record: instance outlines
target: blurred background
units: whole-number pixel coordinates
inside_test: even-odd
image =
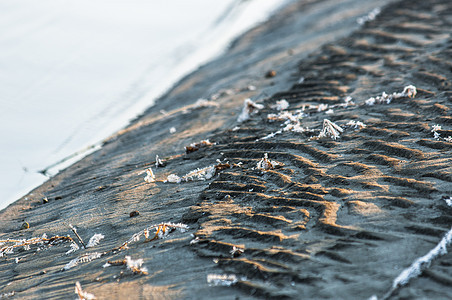
[[[166,1],[132,0],[123,1],[105,0],[88,1],[40,0],[1,0],[0,8],[0,210],[48,179],[39,170],[48,169],[47,175],[51,176],[96,149],[102,140],[125,126],[136,116],[154,103],[155,99],[167,90],[185,75],[222,52],[235,37],[260,22],[264,21],[278,8],[290,0],[224,0],[220,1],[202,0],[170,0]],[[61,164],[54,164],[78,152],[73,158]]]

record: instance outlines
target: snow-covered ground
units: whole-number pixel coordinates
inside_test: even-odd
[[[180,0],[158,1],[135,0],[121,1],[99,0],[94,1],[44,0],[2,0],[0,7],[0,210],[47,179],[39,171],[73,153],[99,142],[124,126],[137,115],[149,106],[179,79],[203,63],[221,53],[234,37],[267,18],[276,9],[290,0],[225,0],[221,1],[199,0]],[[51,175],[82,157],[79,156],[50,170]]]

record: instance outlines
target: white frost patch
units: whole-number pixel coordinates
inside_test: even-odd
[[[324,119],[323,124],[323,128],[319,135],[318,136],[319,138],[326,137],[330,137],[335,140],[340,137],[340,133],[344,132],[343,131],[343,129],[338,125],[331,121],[327,119]]]
[[[73,243],[75,242],[71,243],[70,247],[72,248],[65,253],[65,254],[69,254],[78,250],[79,250],[79,246],[75,243]]]
[[[433,125],[432,128],[431,132],[433,132],[437,131],[442,130],[442,127],[440,125],[436,124],[437,125]]]
[[[199,168],[190,172],[182,177],[182,179],[188,182],[188,181],[192,181],[197,180],[202,181],[210,179],[215,175],[216,169],[214,165],[200,169]]]
[[[211,179],[215,174],[216,173],[216,169],[215,165],[214,165],[203,168],[199,168],[192,171],[181,177],[177,175],[173,174],[171,174],[168,176],[166,181],[164,181],[165,183],[169,182],[170,183],[180,183],[183,181],[187,182],[190,181],[196,181],[194,180],[202,181]]]
[[[104,253],[93,252],[95,253],[91,253],[85,254],[76,258],[72,260],[63,267],[63,270],[68,270],[76,266],[80,263],[90,262],[91,261],[95,259],[100,258],[103,254]]]
[[[311,130],[307,128],[303,128],[300,123],[301,122],[298,122],[294,124],[289,124],[284,127],[283,130],[284,131],[290,131],[294,132],[301,133],[308,131],[312,131]]]
[[[334,110],[332,109],[330,109],[325,112],[327,115],[333,115],[334,114]]]
[[[282,132],[283,131],[279,130],[278,131],[271,133],[268,135],[258,139],[255,141],[266,140],[272,138],[278,134],[281,134]]]
[[[127,268],[132,271],[135,272],[139,271],[139,272],[143,273],[147,273],[148,271],[146,267],[142,267],[143,261],[143,259],[140,259],[132,260],[130,256],[125,256],[126,264]]]
[[[283,99],[278,101],[277,100],[276,104],[272,105],[271,108],[274,109],[281,111],[282,110],[286,110],[289,106],[289,104],[287,100]]]
[[[15,295],[15,291],[12,291],[12,292],[0,294],[0,299],[12,297]]]
[[[352,120],[350,121],[346,124],[344,125],[351,127],[352,127],[356,129],[358,128],[362,129],[360,128],[365,128],[367,125],[360,121],[356,121]]]
[[[317,108],[317,112],[321,112],[327,110],[328,108],[328,104],[319,104]]]
[[[435,125],[433,125],[432,128],[431,132],[433,133],[435,141],[436,140],[443,140],[447,142],[451,142],[452,144],[452,136],[449,136],[445,138],[442,138],[440,133],[437,131],[441,131],[443,127],[437,124]]]
[[[417,95],[417,90],[415,86],[411,85],[405,87],[403,91],[399,93],[394,93],[389,95],[385,92],[383,92],[381,96],[373,97],[370,98],[365,101],[366,105],[373,106],[371,105],[384,103],[389,104],[393,99],[404,98],[408,97],[409,98],[413,98]]]
[[[151,168],[149,168],[145,170],[146,174],[145,178],[144,176],[144,181],[148,183],[155,182],[155,176]]]
[[[177,175],[173,174],[169,174],[171,175],[168,175],[167,180],[163,182],[167,183],[165,182],[174,183],[179,183],[181,182],[181,178]]]
[[[452,197],[448,197],[450,198],[446,198],[444,199],[447,205],[452,207]]]
[[[175,127],[171,127],[169,131],[170,131],[171,134],[174,134],[176,132],[176,128]]]
[[[229,275],[225,274],[208,274],[207,277],[207,283],[212,286],[230,286],[238,282],[238,279],[236,275],[232,274]]]
[[[293,113],[286,111],[282,111],[278,114],[268,114],[267,119],[271,121],[284,121],[284,124],[280,125],[285,127],[281,130],[285,132],[290,131],[291,131],[299,133],[302,133],[309,130],[302,127],[300,120],[303,118],[304,114],[303,110],[298,110],[294,113]],[[276,132],[277,133],[280,131]]]
[[[219,105],[218,103],[213,101],[208,101],[210,100],[200,98],[195,102],[193,106],[194,108],[211,107],[219,107]]]
[[[86,244],[86,248],[94,247],[99,244],[100,240],[104,239],[105,236],[102,234],[94,234],[90,239],[87,245]]]
[[[295,115],[287,111],[283,111],[278,114],[269,114],[267,115],[267,119],[271,121],[285,121],[289,120],[291,122],[297,122],[302,118],[302,114],[297,114]]]
[[[264,105],[255,103],[250,99],[249,98],[244,101],[244,105],[242,111],[237,120],[239,122],[243,122],[249,119],[251,115],[255,114],[256,113],[260,110],[264,108]]]
[[[160,156],[156,155],[155,162],[155,164],[156,168],[163,167],[164,167],[164,165],[162,161],[159,157]],[[152,170],[151,171],[152,173]],[[155,180],[155,177],[154,178]]]
[[[361,17],[356,20],[359,25],[361,25],[365,24],[365,23],[375,19],[377,15],[379,15],[381,11],[381,9],[377,7],[377,8],[374,9],[365,16]]]
[[[268,159],[268,155],[269,154],[265,153],[263,158],[257,163],[257,169],[261,170],[262,171],[267,171],[275,168],[276,167],[281,166],[283,165],[278,162],[271,160]]]
[[[77,281],[75,285],[75,294],[77,294],[79,298],[80,299],[85,300],[89,300],[96,299],[96,297],[92,294],[82,290],[81,284]]]

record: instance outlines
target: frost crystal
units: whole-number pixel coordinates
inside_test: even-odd
[[[377,15],[380,14],[381,10],[380,8],[375,8],[365,16],[361,17],[356,20],[359,25],[362,25],[369,21],[374,20]]]
[[[278,131],[271,133],[264,137],[258,139],[255,141],[266,140],[272,138],[278,134],[281,134],[282,132],[283,131],[279,130]]]
[[[72,248],[65,253],[65,254],[69,254],[78,250],[79,250],[79,246],[75,243],[71,243],[70,247]]]
[[[155,164],[156,168],[161,167],[165,166],[164,165],[162,161],[159,157],[160,156],[156,155]]]
[[[242,111],[237,120],[239,122],[243,122],[249,119],[251,115],[256,113],[260,110],[264,108],[265,107],[261,104],[257,104],[250,99],[246,99],[244,102],[244,105]]]
[[[93,253],[88,253],[78,257],[72,260],[63,267],[63,270],[68,270],[76,266],[80,263],[82,263],[89,262],[93,260],[101,257],[104,253],[101,253],[95,252]]]
[[[268,155],[269,154],[265,153],[263,158],[257,163],[257,169],[261,170],[262,171],[267,171],[275,168],[276,167],[281,166],[283,165],[277,162],[268,159]]]
[[[325,112],[327,115],[333,115],[334,114],[334,110],[332,109],[330,109]]]
[[[285,111],[284,111],[277,114],[269,114],[267,115],[267,119],[273,121],[284,121],[288,120],[292,122],[298,122],[301,117],[303,117],[299,114],[297,115],[293,115],[292,113]]]
[[[209,107],[219,107],[219,104],[217,102],[206,100],[208,99],[203,99],[201,98],[196,101],[193,106],[194,108]]]
[[[207,282],[209,285],[218,286],[230,286],[238,282],[238,279],[236,275],[232,274],[229,275],[225,274],[208,274],[207,277]]]
[[[289,102],[288,104],[287,100],[283,99],[278,101],[277,100],[276,104],[272,105],[271,108],[274,109],[281,111],[282,110],[286,110],[289,106]]]
[[[324,111],[328,109],[328,104],[319,104],[317,108],[317,111],[320,112]]]
[[[86,247],[88,248],[93,247],[99,244],[100,240],[104,239],[105,236],[102,234],[94,234],[90,239]]]
[[[240,255],[244,253],[244,249],[242,248],[238,248],[240,247],[233,246],[233,247],[230,252],[231,256],[234,257],[240,256]]]
[[[323,124],[323,128],[319,135],[317,136],[320,138],[329,136],[330,137],[335,140],[340,137],[340,133],[344,132],[343,131],[343,129],[338,125],[331,121],[327,119],[324,119]]]
[[[119,247],[114,250],[122,250],[127,248],[128,244],[138,241],[143,234],[148,242],[166,236],[170,231],[167,229],[177,229],[184,232],[190,228],[186,224],[166,222],[166,223],[155,224],[148,227],[133,235],[129,240],[125,242]],[[149,231],[156,229],[156,233],[153,238],[149,239]]]
[[[352,127],[356,129],[357,128],[366,128],[364,127],[368,126],[360,121],[356,121],[352,120],[350,121],[345,125],[348,126]]]
[[[174,174],[170,174],[169,176],[168,174],[167,180],[164,182],[175,183],[179,183],[181,182],[181,178],[178,176]]]
[[[133,272],[136,273],[141,273],[145,274],[148,271],[146,267],[141,267],[143,263],[143,259],[132,260],[130,256],[125,256],[126,264],[127,268]]]
[[[377,96],[376,98],[372,97],[366,100],[365,102],[366,104],[371,106],[375,104],[379,104],[383,103],[390,104],[393,99],[404,98],[408,97],[409,98],[413,98],[417,95],[417,90],[415,86],[411,85],[404,87],[404,90],[400,93],[394,93],[390,95],[386,94],[386,92],[383,92],[381,96]]]
[[[189,181],[198,180],[202,181],[210,179],[215,175],[216,169],[214,165],[200,169],[199,168],[190,172],[182,177],[182,179],[188,182]]]
[[[395,95],[400,95],[400,97],[405,97],[414,98],[416,96],[417,92],[417,90],[415,86],[411,85],[407,86],[406,86],[401,94],[397,94]]]
[[[433,125],[432,128],[431,132],[436,132],[434,131],[442,130],[442,127],[440,125],[436,124],[437,125]]]
[[[89,300],[96,299],[96,297],[92,294],[82,290],[82,288],[79,282],[77,281],[75,285],[75,294],[77,294],[79,298],[77,299],[82,300]]]
[[[176,128],[175,127],[171,127],[169,131],[170,131],[171,134],[174,134],[176,132]]]
[[[304,129],[298,121],[297,123],[293,124],[289,124],[284,127],[283,130],[284,131],[291,131],[299,133],[302,133],[306,131],[309,131],[309,129],[305,128]]]
[[[0,299],[6,298],[4,299],[11,297],[15,295],[15,291],[12,291],[12,292],[0,294]]]
[[[441,131],[443,127],[437,124],[435,125],[433,125],[432,128],[431,132],[433,133],[434,137],[434,139],[439,140],[443,140],[447,142],[452,142],[452,136],[449,136],[445,138],[442,138],[440,133],[437,131]]]
[[[450,198],[446,198],[444,199],[447,205],[451,207],[452,207],[452,197],[448,197]]]
[[[149,183],[154,182],[155,182],[155,174],[154,176],[153,172],[151,168],[149,168],[145,170],[146,172],[146,176],[144,177],[144,181]]]
[[[194,152],[200,149],[200,148],[207,147],[215,145],[215,143],[210,142],[208,139],[207,140],[203,140],[198,143],[192,143],[188,146],[185,147],[185,150],[187,154],[193,152]]]

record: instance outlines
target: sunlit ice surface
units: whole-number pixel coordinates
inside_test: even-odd
[[[182,77],[200,65],[220,54],[235,37],[265,19],[288,0],[269,1],[261,0],[225,0],[221,1],[195,0],[146,1],[142,0],[116,1],[2,0],[0,7],[0,210],[47,179],[39,171],[91,145],[99,144],[102,140],[123,127],[132,119],[154,103],[155,99]],[[48,170],[51,176],[90,152],[83,152],[71,159]]]

